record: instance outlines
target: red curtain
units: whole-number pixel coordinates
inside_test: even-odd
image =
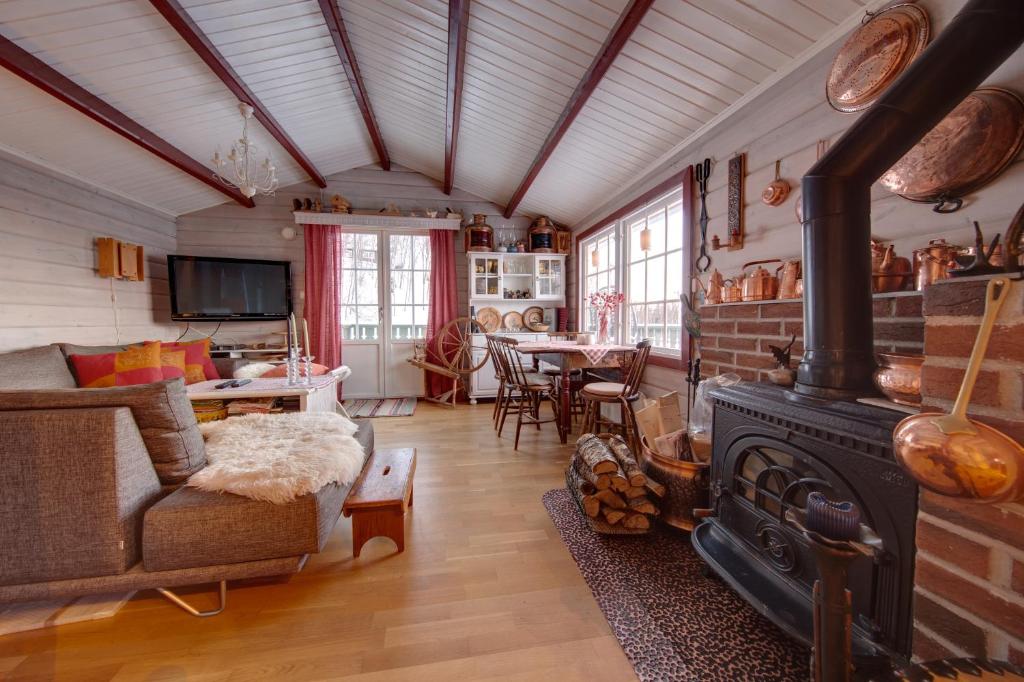
[[[457,281],[454,242],[455,230],[429,230],[431,268],[428,321],[426,334],[427,340],[427,357],[430,362],[441,365],[447,365],[447,359],[439,356],[436,350],[435,337],[445,324],[458,317],[457,306]],[[451,380],[433,373],[427,373],[427,392],[433,398],[451,389]]]
[[[304,225],[305,259],[305,301],[303,314],[308,324],[311,350],[316,362],[334,370],[342,362],[342,345],[340,323],[341,249],[342,234],[340,226]]]

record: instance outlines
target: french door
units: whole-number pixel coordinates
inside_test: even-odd
[[[341,318],[344,363],[353,369],[353,375],[345,381],[344,394],[346,398],[404,397],[422,395],[422,372],[405,361],[413,355],[415,342],[423,342],[426,332],[429,296],[430,253],[428,236],[424,232],[400,231],[345,231],[342,237]]]

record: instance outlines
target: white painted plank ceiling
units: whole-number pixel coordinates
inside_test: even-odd
[[[864,0],[657,0],[524,198],[521,209],[571,224],[775,73],[784,69],[866,4]],[[463,105],[455,181],[457,187],[503,205],[521,181],[573,91],[625,7],[628,0],[472,0],[470,13]],[[241,130],[234,97],[146,0],[7,0],[0,3],[0,33],[205,164],[218,145],[224,151]],[[181,0],[190,15],[320,171],[327,175],[373,163],[377,159],[316,0]],[[439,180],[443,176],[448,5],[444,0],[338,0],[386,147],[395,162]],[[5,71],[0,71],[0,146],[175,215],[225,202],[224,196],[152,156]],[[252,135],[277,164],[282,187],[307,180],[302,170],[256,122]]]

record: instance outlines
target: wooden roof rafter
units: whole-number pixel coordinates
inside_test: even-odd
[[[245,83],[210,40],[201,30],[177,0],[150,0],[152,5],[234,95],[240,101],[248,104],[254,108],[254,116],[268,132],[288,153],[319,187],[323,188],[327,186],[326,179],[268,111],[256,95]]]
[[[215,178],[212,170],[140,124],[110,104],[101,99],[3,36],[0,36],[0,65],[8,70],[109,129],[211,187],[224,194],[243,206],[251,208],[255,205],[252,199],[246,197],[236,188],[227,186]]]
[[[454,186],[455,162],[462,101],[463,80],[466,57],[466,47],[468,32],[470,0],[449,0],[446,112],[444,181],[443,188],[445,194],[451,194]]]
[[[385,170],[390,170],[390,158],[386,149],[362,78],[351,42],[349,38],[336,0],[318,0],[322,12],[332,39],[347,76],[353,94],[378,157],[381,167]]]
[[[622,13],[586,72],[570,97],[566,105],[536,156],[530,168],[508,202],[503,213],[505,218],[510,218],[523,199],[544,166],[618,55],[640,23],[649,8],[653,4],[653,0],[630,0],[629,4]]]

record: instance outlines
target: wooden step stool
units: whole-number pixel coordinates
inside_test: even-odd
[[[416,461],[416,449],[410,448],[377,450],[370,458],[348,495],[342,510],[345,517],[352,517],[353,552],[355,557],[359,557],[362,546],[369,539],[379,536],[388,537],[396,543],[399,552],[404,551],[404,513],[413,503],[413,479]]]

